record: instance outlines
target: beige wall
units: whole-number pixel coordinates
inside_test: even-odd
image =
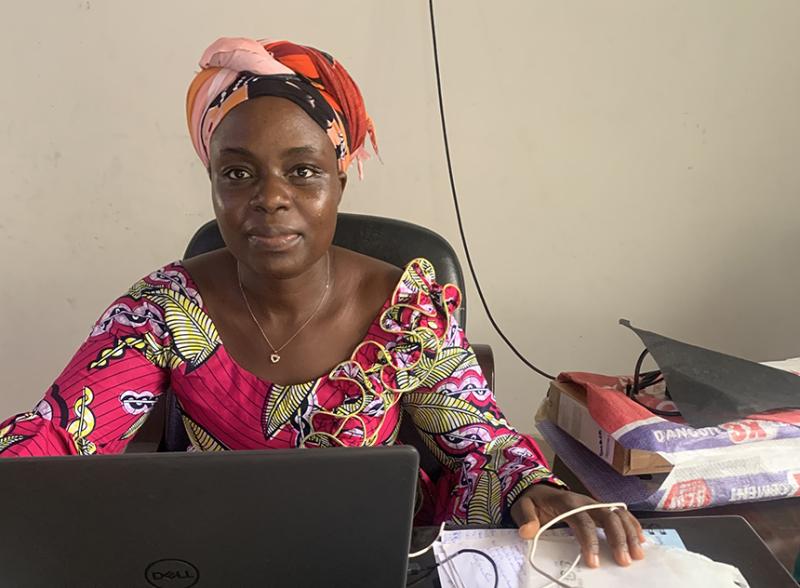
[[[800,140],[800,2],[715,0],[571,2],[438,0],[440,46],[454,163],[467,232],[493,313],[521,350],[547,370],[630,371],[640,348],[633,335],[615,324],[623,315],[641,326],[753,359],[800,355],[800,314],[796,310],[800,273],[795,256],[800,249],[800,167],[796,162]],[[285,37],[332,51],[360,82],[378,129],[384,164],[368,163],[365,182],[350,181],[344,209],[397,217],[424,224],[458,242],[439,129],[426,2],[362,0],[277,2],[246,0],[210,1],[30,1],[4,4],[0,28],[3,80],[0,95],[0,175],[3,179],[0,249],[2,326],[0,364],[0,416],[30,408],[73,353],[102,309],[139,276],[180,255],[193,230],[211,215],[207,181],[189,143],[183,121],[183,96],[201,51],[220,35]],[[499,400],[513,422],[526,431],[547,384],[518,363],[490,330],[470,288],[470,338],[495,345]]]

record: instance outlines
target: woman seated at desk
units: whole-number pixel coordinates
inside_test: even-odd
[[[551,474],[535,441],[511,427],[498,408],[464,334],[453,316],[461,296],[456,286],[436,283],[434,268],[424,258],[411,261],[404,270],[331,244],[350,163],[362,164],[366,136],[375,144],[374,130],[357,87],[342,66],[326,53],[290,43],[228,38],[213,43],[204,53],[187,97],[187,115],[192,142],[209,175],[214,210],[226,247],[183,262],[174,262],[143,277],[104,312],[79,350],[34,410],[0,423],[0,456],[121,453],[169,386],[175,392],[193,451],[275,448],[390,445],[395,441],[403,413],[409,416],[444,470],[435,482],[421,470],[419,523],[498,524],[508,517],[520,526],[520,535],[530,539],[541,524],[592,499],[569,491]],[[602,509],[569,517],[589,565],[598,565],[596,524],[603,526],[620,565],[642,557],[640,524],[627,511]]]

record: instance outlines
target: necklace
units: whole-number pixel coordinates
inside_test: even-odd
[[[294,333],[293,335],[280,346],[276,348],[271,342],[263,328],[253,312],[242,283],[240,266],[237,260],[237,276],[239,288],[246,307],[253,321],[272,352],[269,357],[271,363],[276,364],[281,360],[280,352],[291,343],[296,336],[308,325],[318,312],[327,298],[330,287],[331,268],[330,253],[327,253],[327,275],[325,289],[316,306],[310,315]]]

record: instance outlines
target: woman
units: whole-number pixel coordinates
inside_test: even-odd
[[[463,333],[452,316],[461,296],[455,286],[437,284],[433,267],[423,259],[413,260],[404,270],[332,245],[337,211],[347,180],[346,171],[354,159],[360,168],[367,134],[375,146],[374,131],[357,87],[340,64],[321,51],[285,42],[264,43],[246,39],[220,39],[206,50],[187,97],[187,116],[194,147],[209,172],[214,210],[226,248],[185,261],[172,263],[140,280],[105,311],[82,346],[35,409],[0,424],[1,456],[121,453],[167,386],[174,390],[194,450],[381,445],[394,443],[405,410],[446,472],[434,482],[421,472],[421,508],[417,521],[497,524],[510,515],[524,538],[532,537],[540,524],[591,499],[568,491],[550,472],[534,440],[513,430],[498,409]],[[627,511],[598,510],[570,517],[589,566],[598,565],[595,523],[602,525],[620,565],[642,557],[641,528]]]

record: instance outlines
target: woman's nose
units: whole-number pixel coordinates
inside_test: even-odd
[[[273,213],[282,209],[286,209],[290,206],[291,200],[287,188],[286,183],[274,178],[267,178],[260,183],[252,199],[251,204],[269,213]]]

